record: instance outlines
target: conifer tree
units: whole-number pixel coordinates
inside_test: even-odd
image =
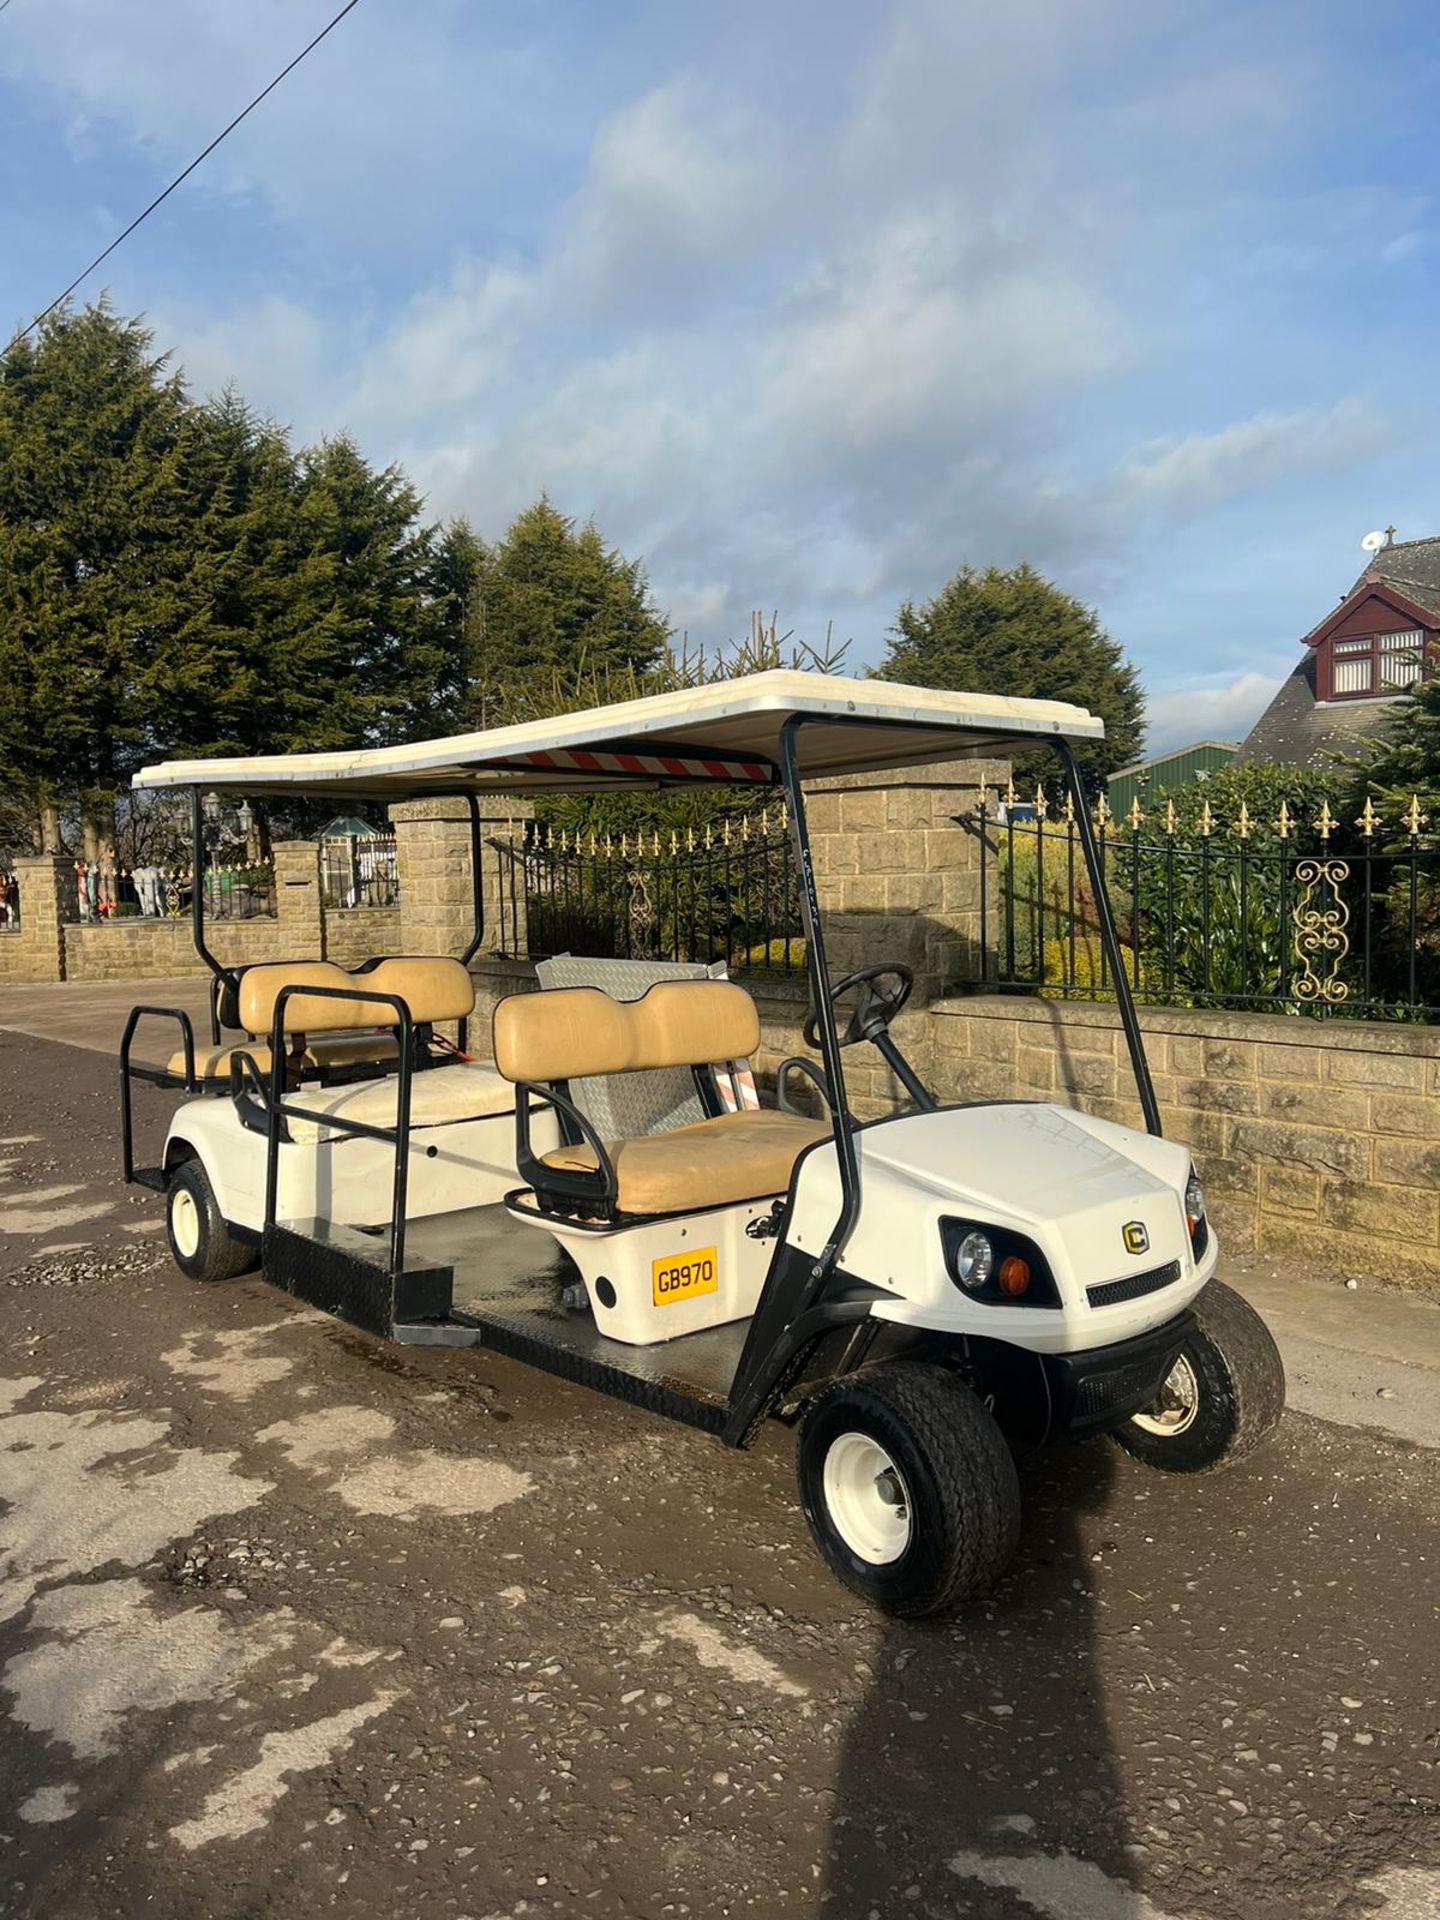
[[[60,313],[0,355],[0,786],[23,796],[58,845],[57,808],[81,804],[88,856],[105,833],[106,801],[140,763],[163,756],[369,745],[454,723],[463,687],[462,597],[439,530],[420,521],[422,501],[398,467],[374,471],[347,438],[300,452],[232,392],[204,404],[192,401],[143,326],[101,306]]]
[[[515,520],[502,540],[488,548],[463,524],[450,531],[449,562],[465,600],[469,716],[474,724],[492,727],[511,715],[517,687],[535,676],[652,672],[661,661],[670,629],[650,599],[643,565],[607,547],[593,523],[578,527],[544,496]]]
[[[878,677],[927,687],[1003,694],[1068,701],[1086,708],[1106,721],[1105,742],[1079,750],[1077,756],[1090,773],[1102,776],[1137,759],[1143,743],[1143,704],[1138,678],[1093,611],[1024,563],[1012,569],[962,567],[934,599],[919,607],[908,600],[901,606]],[[1027,756],[1022,765],[1026,774],[1055,772],[1054,756]]]
[[[183,388],[140,324],[118,318],[103,303],[76,315],[63,310],[0,356],[0,768],[41,810],[78,797],[92,815],[135,763],[148,735],[139,683],[143,662],[169,632],[175,615],[175,552],[187,511],[173,457],[185,410]]]

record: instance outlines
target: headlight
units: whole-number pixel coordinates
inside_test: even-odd
[[[1185,1212],[1192,1239],[1205,1217],[1205,1198],[1203,1188],[1193,1168],[1188,1177],[1185,1193]]]
[[[1053,1275],[1040,1247],[1031,1239],[1011,1229],[970,1218],[941,1217],[940,1228],[946,1268],[953,1282],[976,1304],[1058,1308],[1061,1303]]]
[[[970,1231],[960,1242],[955,1254],[955,1274],[961,1285],[972,1292],[983,1288],[989,1280],[994,1261],[993,1247],[988,1237],[980,1231]]]

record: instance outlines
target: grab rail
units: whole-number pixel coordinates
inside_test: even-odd
[[[279,1149],[288,1118],[305,1118],[340,1131],[394,1142],[396,1148],[390,1227],[390,1269],[396,1275],[403,1267],[405,1244],[405,1213],[408,1190],[408,1146],[411,1118],[414,1025],[407,1003],[398,994],[295,983],[282,988],[276,998],[271,1041],[271,1081],[268,1108],[266,1191],[264,1225],[267,1230],[276,1224],[278,1189]],[[285,1104],[285,1010],[291,998],[295,996],[387,1005],[396,1012],[398,1032],[397,1117],[393,1130]]]
[[[156,1069],[132,1065],[130,1056],[134,1035],[141,1019],[148,1016],[175,1020],[180,1026],[185,1063],[184,1090],[192,1095],[199,1091],[195,1070],[195,1044],[192,1024],[187,1013],[181,1008],[138,1005],[131,1010],[124,1029],[119,1051],[122,1131],[122,1158],[123,1178],[127,1184],[135,1181],[131,1080],[140,1080],[148,1084],[174,1086],[177,1077],[167,1069]]]

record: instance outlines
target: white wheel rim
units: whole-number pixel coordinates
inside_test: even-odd
[[[194,1257],[198,1251],[201,1234],[200,1211],[193,1196],[187,1189],[179,1188],[172,1193],[170,1201],[170,1223],[173,1240],[178,1252],[186,1258]]]
[[[847,1432],[834,1439],[826,1455],[822,1475],[822,1487],[828,1515],[839,1536],[856,1555],[872,1565],[887,1565],[899,1559],[910,1544],[912,1525],[910,1494],[898,1469],[887,1451],[866,1433]]]
[[[1181,1355],[1176,1361],[1162,1386],[1160,1394],[1151,1407],[1132,1416],[1133,1423],[1144,1432],[1161,1437],[1175,1437],[1184,1432],[1192,1425],[1198,1413],[1200,1396],[1198,1383],[1188,1359]]]

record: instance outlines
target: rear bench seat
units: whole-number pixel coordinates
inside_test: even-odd
[[[249,1055],[262,1075],[269,1075],[272,1063],[270,1042],[277,996],[287,986],[316,986],[397,994],[404,998],[417,1025],[467,1018],[474,1008],[474,989],[467,970],[454,958],[427,957],[383,959],[362,975],[352,975],[330,961],[270,963],[248,967],[239,977],[238,1024],[250,1038],[195,1051],[195,1070],[198,1081],[228,1084],[232,1058],[242,1052]],[[302,1072],[321,1072],[361,1065],[382,1065],[397,1059],[396,1015],[391,1007],[378,1003],[294,998],[286,1004],[287,1057]],[[186,1072],[183,1048],[170,1056],[168,1071],[181,1079]]]
[[[412,1076],[410,1126],[416,1131],[513,1113],[515,1103],[514,1089],[488,1065],[458,1063],[427,1069]],[[343,1131],[308,1116],[319,1113],[382,1128],[392,1128],[397,1124],[398,1079],[389,1076],[332,1087],[302,1088],[287,1096],[285,1106],[305,1109],[305,1116],[291,1115],[286,1119],[289,1132],[294,1143],[312,1145],[344,1137]]]
[[[595,988],[557,989],[508,997],[497,1006],[494,1019],[494,1057],[501,1074],[511,1082],[559,1087],[572,1078],[675,1066],[705,1067],[747,1057],[759,1049],[759,1016],[749,995],[733,982],[674,981],[656,984],[637,1002],[616,1002]],[[603,1143],[617,1180],[616,1208],[625,1215],[658,1216],[757,1199],[787,1191],[798,1154],[830,1134],[828,1125],[774,1110],[744,1109],[656,1135]],[[544,1203],[544,1170],[595,1175],[599,1164],[593,1146],[575,1143],[549,1151],[527,1173]]]

